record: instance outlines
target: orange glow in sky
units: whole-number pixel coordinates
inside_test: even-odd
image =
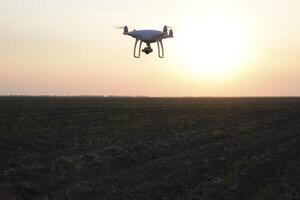
[[[189,0],[177,2],[169,0],[161,1],[115,0],[107,1],[91,0],[87,1],[79,0],[2,0],[0,4],[1,19],[0,44],[0,95],[109,95],[174,96],[300,96],[300,13],[300,0],[282,0]],[[164,24],[176,27],[175,38],[164,40],[165,52],[165,59],[158,59],[156,45],[153,45],[154,52],[148,55],[142,54],[141,60],[132,58],[134,39],[122,35],[122,30],[115,30],[114,26],[128,25],[130,29],[141,29],[145,28],[162,29]]]

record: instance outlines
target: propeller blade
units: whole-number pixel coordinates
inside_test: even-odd
[[[175,26],[171,26],[165,25],[168,29],[173,29],[174,27]]]
[[[178,29],[174,28],[174,26],[169,26],[165,25],[164,27],[166,27],[168,31],[172,30],[174,32],[178,32]]]
[[[172,30],[174,32],[178,32],[178,28],[177,30],[174,26],[170,26],[166,25],[165,26],[168,30]]]
[[[124,26],[113,26],[113,28],[118,29],[124,29],[126,27]]]

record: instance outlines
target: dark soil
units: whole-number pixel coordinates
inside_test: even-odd
[[[57,200],[76,199],[90,200],[121,199],[160,199],[239,200],[266,199],[275,200],[279,199],[300,200],[300,98],[118,98],[76,97],[0,97],[0,200],[16,199],[20,200],[49,199]]]

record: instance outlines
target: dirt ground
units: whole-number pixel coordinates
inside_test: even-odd
[[[0,97],[0,200],[12,199],[25,200],[49,199],[53,200],[80,199],[86,200],[131,199],[156,199],[169,200],[173,199],[226,200],[278,199],[295,200],[300,198],[300,98],[110,98],[88,97]]]

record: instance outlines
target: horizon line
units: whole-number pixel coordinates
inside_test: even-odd
[[[108,98],[300,98],[300,96],[296,95],[288,95],[276,96],[278,95],[273,96],[269,95],[263,96],[254,96],[256,95],[250,96],[157,96],[139,95],[0,95],[0,98],[5,97],[45,97],[52,98],[69,97],[67,98],[85,97]]]

